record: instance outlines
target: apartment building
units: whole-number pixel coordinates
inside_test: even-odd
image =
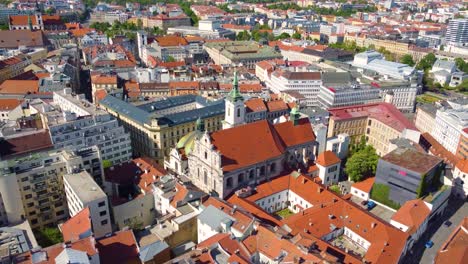
[[[331,108],[373,103],[382,102],[379,90],[374,88],[368,87],[361,87],[356,85],[352,86],[344,85],[346,86],[337,86],[321,85],[319,93],[317,97],[318,101],[318,104],[322,107],[327,109]]]
[[[137,156],[145,156],[153,158],[157,160],[159,164],[163,164],[164,157],[168,156],[170,151],[185,134],[196,129],[196,120],[200,117],[204,122],[204,126],[207,132],[213,132],[222,128],[222,122],[224,118],[225,106],[223,100],[213,101],[209,101],[200,96],[190,95],[175,96],[171,98],[140,102],[137,106],[121,100],[108,94],[104,99],[99,102],[104,109],[119,120],[130,134],[133,153]]]
[[[108,234],[112,233],[112,228],[110,218],[110,213],[107,196],[104,192],[94,180],[92,176],[87,171],[81,171],[79,172],[71,173],[63,175],[63,183],[70,217],[73,217],[86,208],[89,208],[89,210],[92,226],[93,233],[95,238],[100,238]]]
[[[468,159],[468,128],[464,128],[461,133],[459,142],[456,155],[458,157],[461,159]]]
[[[308,106],[318,106],[319,104],[317,97],[320,91],[320,87],[322,84],[321,76],[320,72],[295,72],[279,69],[270,74],[270,78],[266,80],[266,84],[268,89],[275,93],[279,93],[289,91],[296,91],[305,97],[304,104]]]
[[[21,54],[19,54],[19,55],[5,59],[0,61],[0,83],[1,83],[6,80],[10,79],[23,73],[25,68],[32,63],[30,58],[25,55]]]
[[[0,191],[6,211],[8,222],[13,223],[27,219],[34,230],[51,224],[55,225],[68,217],[68,208],[65,202],[65,193],[63,187],[63,174],[72,173],[77,170],[84,169],[96,175],[102,171],[100,161],[98,149],[94,147],[84,152],[80,151],[58,150],[43,151],[35,153],[28,152],[20,156],[16,156],[2,160],[0,167],[4,173],[0,179]],[[31,136],[21,138],[21,140],[29,142],[36,140],[43,141],[40,134]]]
[[[103,160],[107,160],[115,164],[126,161],[131,159],[132,155],[130,140],[130,136],[125,132],[124,127],[119,125],[118,121],[106,112],[84,99],[84,95],[73,95],[70,88],[64,89],[53,93],[53,103],[47,103],[41,100],[35,100],[30,103],[31,114],[39,113],[43,123],[49,130],[52,141],[56,149],[67,147],[78,149],[95,145],[100,149]]]
[[[377,103],[328,109],[331,115],[329,120],[328,137],[333,137],[344,132],[350,136],[353,143],[359,142],[364,137],[367,143],[373,146],[376,150],[377,154],[384,155],[391,151],[390,144],[390,140],[397,138],[406,138],[416,143],[419,142],[420,133],[414,125],[397,109],[392,105],[388,103]]]
[[[427,133],[432,134],[432,132],[436,124],[435,122],[437,110],[436,106],[432,104],[419,104],[416,108],[416,113],[414,121],[416,128],[422,133]]]
[[[432,132],[432,136],[444,147],[449,151],[454,154],[456,154],[462,133],[462,131],[468,127],[468,108],[464,107],[455,109],[438,109],[436,115],[434,128]]]

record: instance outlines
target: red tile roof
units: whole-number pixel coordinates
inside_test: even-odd
[[[91,78],[91,82],[94,84],[117,84],[117,76],[115,75],[92,75]]]
[[[274,125],[265,120],[260,121],[224,130],[213,132],[210,136],[213,144],[222,155],[222,165],[223,171],[230,171],[252,165],[262,161],[278,157],[284,153],[286,148],[296,145],[314,141],[315,136],[308,119],[300,119],[299,124],[295,126],[290,122],[286,122]]]
[[[335,120],[345,120],[364,117],[376,119],[385,124],[400,132],[401,132],[405,129],[409,129],[418,131],[414,124],[405,117],[394,105],[387,103],[375,103],[373,104],[357,105],[353,106],[333,108],[328,110],[331,114],[331,118]]]
[[[329,166],[334,165],[341,162],[341,161],[336,155],[334,152],[327,150],[329,151],[325,151],[319,154],[317,158],[316,163],[324,167],[328,167]]]
[[[266,112],[268,110],[266,106],[265,105],[264,100],[261,98],[254,98],[247,100],[245,103],[246,111],[249,112],[261,112],[265,111]]]
[[[413,200],[408,201],[392,216],[391,220],[395,221],[404,225],[408,227],[407,233],[411,234],[417,231],[418,229],[431,213],[431,209],[426,205],[424,201],[419,199]]]
[[[357,183],[352,184],[352,188],[353,187],[366,193],[370,193],[371,190],[375,180],[375,177],[370,177],[360,182],[355,182]]]
[[[48,130],[43,130],[35,133],[6,139],[0,140],[0,157],[7,157],[12,156],[21,155],[26,153],[39,151],[52,148],[53,146]]]
[[[463,159],[459,161],[456,165],[457,168],[461,171],[465,173],[468,173],[468,159]]]
[[[165,36],[157,37],[155,40],[159,46],[163,47],[176,46],[184,46],[188,45],[188,44],[187,40],[183,37],[175,35],[167,35]]]
[[[38,24],[37,21],[36,16],[32,15],[10,15],[9,19],[10,23],[10,25],[17,26],[29,25],[28,16],[31,20],[32,25],[36,25]]]
[[[96,246],[99,252],[99,256],[101,263],[140,263],[138,247],[132,230],[127,230],[121,231],[115,233],[111,236],[98,240]]]
[[[90,216],[90,212],[88,207],[86,207],[64,223],[61,227],[64,242],[65,241],[75,241],[80,239],[80,236],[88,232],[91,234],[92,228]]]
[[[24,95],[32,93],[38,93],[39,89],[39,82],[36,80],[5,80],[0,86],[0,94],[24,94]]]
[[[222,211],[227,214],[231,217],[235,219],[234,224],[233,222],[232,228],[236,229],[238,232],[243,233],[253,224],[254,218],[247,212],[240,208],[234,210],[234,206],[222,200],[212,197],[211,197],[202,204],[206,207],[212,206]]]
[[[8,99],[0,98],[0,111],[5,111],[12,110],[19,106],[22,102],[22,100],[16,99]]]
[[[435,258],[435,264],[445,264],[448,260],[452,264],[462,264],[468,262],[468,217],[465,217],[461,222],[450,235],[447,240],[442,246],[438,252]]]

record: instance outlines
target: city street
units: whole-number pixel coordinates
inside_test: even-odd
[[[452,232],[460,223],[462,219],[468,215],[468,206],[464,200],[456,199],[452,197],[449,201],[449,204],[444,215],[431,223],[426,232],[422,237],[417,244],[414,245],[412,251],[405,256],[401,262],[407,264],[417,263],[432,264],[437,252]],[[423,245],[430,240],[434,242],[434,246],[428,249]],[[448,219],[452,224],[448,227],[443,224]]]

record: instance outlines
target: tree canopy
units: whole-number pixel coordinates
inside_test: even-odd
[[[355,182],[361,181],[365,179],[370,176],[375,175],[377,164],[379,157],[376,153],[374,147],[368,145],[361,149],[356,152],[347,160],[346,165],[345,171],[349,178],[351,180]]]
[[[434,54],[432,53],[428,53],[427,55],[423,57],[417,65],[416,68],[419,70],[427,70],[431,69],[436,60],[437,60]]]
[[[46,227],[41,229],[37,232],[35,232],[35,236],[39,245],[42,247],[46,247],[54,245],[63,242],[62,234],[58,228],[57,228]]]
[[[464,72],[467,73],[468,73],[468,63],[466,62],[461,58],[456,58],[455,61],[456,65],[459,70]]]
[[[414,66],[415,64],[415,63],[412,56],[409,54],[405,54],[407,55],[402,56],[400,60],[401,63],[406,64],[410,66]]]

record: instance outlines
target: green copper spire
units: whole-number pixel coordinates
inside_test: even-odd
[[[204,131],[204,124],[200,117],[196,120],[196,130],[199,131]]]
[[[296,106],[292,108],[290,112],[290,120],[294,123],[292,124],[297,125],[300,117],[300,114],[298,109]]]
[[[236,72],[234,72],[233,86],[227,97],[227,99],[233,102],[239,101],[244,99],[240,92],[238,84],[237,70]]]

